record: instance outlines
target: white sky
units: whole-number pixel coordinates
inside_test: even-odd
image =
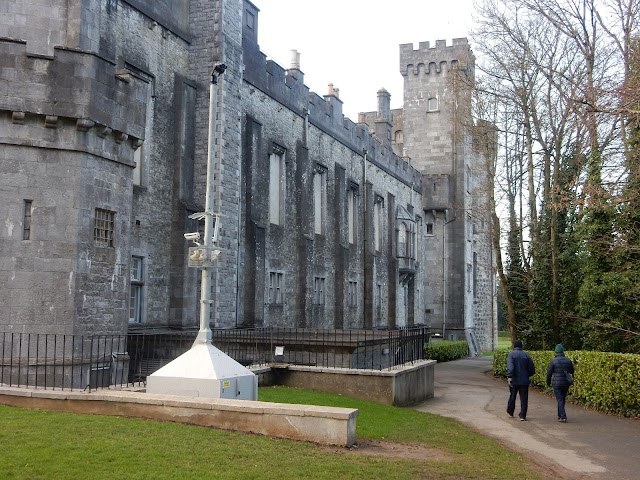
[[[403,78],[399,72],[399,44],[412,43],[416,49],[420,41],[430,41],[433,47],[437,39],[444,39],[449,46],[453,38],[468,37],[473,9],[473,0],[387,0],[251,0],[259,9],[258,43],[264,53],[285,68],[290,67],[290,49],[297,49],[301,55],[300,62],[306,85],[321,96],[327,94],[327,85],[332,82],[340,91],[344,114],[356,122],[358,112],[375,111],[377,107],[377,91],[383,87],[391,93],[391,108],[401,108]]]

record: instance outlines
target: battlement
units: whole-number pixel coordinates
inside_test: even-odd
[[[432,47],[429,41],[419,43],[419,48],[414,50],[414,44],[404,44],[400,45],[400,72],[403,76],[407,76],[410,72],[417,75],[421,72],[428,74],[439,74],[445,71],[458,67],[474,69],[475,63],[475,58],[472,52],[469,44],[466,38],[457,38],[452,40],[452,44],[448,46],[446,40],[437,40],[435,47]]]
[[[144,138],[144,132],[148,86],[145,81],[136,77],[133,73],[123,69],[119,71],[115,64],[91,52],[59,47],[54,47],[52,56],[35,55],[28,52],[26,42],[0,38],[0,48],[3,52],[6,66],[4,76],[0,80],[0,89],[12,93],[0,97],[0,110],[25,114],[43,115],[53,118],[68,118],[79,119],[82,124],[97,124],[135,139]]]
[[[311,91],[304,83],[304,75],[300,69],[299,58],[288,70],[272,60],[268,60],[255,41],[245,36],[243,40],[244,80],[259,90],[302,117],[308,116],[310,124],[320,129],[355,152],[360,153],[367,149],[367,157],[370,162],[409,186],[413,185],[418,191],[421,187],[421,174],[411,166],[408,160],[393,153],[391,145],[386,143],[386,139],[380,139],[370,133],[368,125],[356,123],[344,116],[342,107],[343,103],[336,91],[332,89],[324,97]]]

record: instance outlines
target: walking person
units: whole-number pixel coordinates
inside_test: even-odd
[[[574,374],[574,366],[572,361],[564,353],[564,348],[562,344],[558,344],[555,348],[555,356],[550,362],[547,369],[546,382],[547,386],[553,386],[553,390],[557,401],[557,411],[558,421],[565,423],[567,420],[565,406],[565,402],[568,391],[572,383],[572,378],[566,374]]]
[[[523,350],[523,344],[521,340],[514,341],[514,347],[507,357],[507,374],[510,394],[507,406],[507,412],[512,418],[515,410],[516,395],[520,397],[520,409],[519,416],[521,422],[526,420],[528,405],[528,390],[530,383],[530,378],[535,372],[535,366],[533,361],[529,355]]]

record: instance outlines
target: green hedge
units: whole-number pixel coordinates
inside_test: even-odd
[[[466,357],[469,355],[468,345],[466,341],[454,341],[443,340],[426,344],[425,347],[426,358],[437,360],[439,362],[444,362]]]
[[[575,370],[574,378],[575,382],[574,386],[570,388],[569,394],[577,402],[604,412],[631,417],[640,416],[640,355],[589,351],[567,351],[565,355],[574,362]],[[536,373],[532,378],[532,384],[551,392],[551,388],[546,387],[546,372],[548,364],[554,356],[554,352],[550,351],[528,351],[534,361],[536,368]],[[495,351],[493,363],[494,375],[499,376],[506,376],[506,362],[509,349],[500,349]]]

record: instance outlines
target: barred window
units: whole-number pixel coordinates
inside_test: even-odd
[[[114,229],[114,222],[115,212],[97,208],[95,209],[94,226],[94,240],[96,245],[106,247],[113,247]]]

